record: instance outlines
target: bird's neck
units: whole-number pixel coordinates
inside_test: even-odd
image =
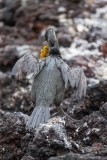
[[[54,38],[50,38],[48,41],[48,45],[51,49],[51,47],[55,47],[59,48],[59,45],[57,40],[56,37],[52,37]]]
[[[50,47],[49,55],[59,57],[61,58],[61,54],[59,50],[59,47],[58,49],[55,45],[54,47]]]

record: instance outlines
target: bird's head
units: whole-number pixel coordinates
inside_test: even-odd
[[[61,57],[59,49],[59,45],[56,37],[55,30],[52,28],[50,28],[46,30],[45,34],[45,38],[48,44],[48,46],[44,46],[42,50],[41,49],[40,58],[44,58],[48,56],[49,55],[56,56],[60,56]]]
[[[55,30],[52,28],[50,28],[46,30],[45,34],[45,38],[47,42],[49,47],[58,47],[59,49],[59,45],[56,37]]]
[[[56,37],[55,30],[52,28],[48,28],[50,29],[47,29],[45,34],[45,38],[48,44],[49,48],[49,55],[58,56],[62,56],[60,54],[58,41]]]

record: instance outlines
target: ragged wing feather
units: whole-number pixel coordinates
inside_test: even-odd
[[[12,75],[14,75],[18,76],[19,79],[25,78],[27,75],[31,74],[33,76],[37,75],[42,69],[45,64],[45,59],[41,59],[41,60],[36,58],[33,54],[29,53],[26,54],[19,59],[14,66],[12,70]]]
[[[65,87],[67,87],[70,83],[70,85],[74,90],[74,97],[78,98],[82,98],[83,95],[84,97],[86,93],[87,85],[86,78],[83,71],[81,67],[70,68],[62,59],[59,59],[57,62],[57,66],[60,70],[62,75],[62,77],[65,83]]]

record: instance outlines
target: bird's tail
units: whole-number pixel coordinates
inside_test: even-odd
[[[26,126],[28,127],[26,128],[35,128],[39,126],[41,122],[42,123],[46,123],[46,122],[50,117],[50,115],[49,106],[43,107],[45,106],[41,106],[34,108],[34,109],[30,117],[29,118]]]

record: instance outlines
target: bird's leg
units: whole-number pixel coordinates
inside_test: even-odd
[[[66,113],[64,111],[59,105],[57,108],[57,110],[59,113],[59,114],[63,116],[64,115],[72,120],[75,120]]]
[[[61,107],[59,105],[57,108],[58,113],[59,113],[62,117],[65,113]]]
[[[31,113],[34,108],[34,104],[32,102],[31,105],[28,109],[28,113]]]

